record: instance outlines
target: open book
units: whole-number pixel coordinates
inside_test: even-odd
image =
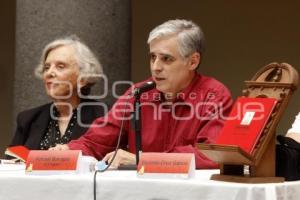
[[[15,158],[20,160],[24,162],[26,162],[28,155],[30,151],[27,147],[23,146],[10,146],[12,147],[7,147],[7,149],[5,151],[5,155],[7,155]]]

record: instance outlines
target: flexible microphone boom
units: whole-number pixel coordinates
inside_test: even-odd
[[[149,81],[145,83],[139,87],[137,87],[133,90],[133,94],[135,97],[141,95],[141,94],[150,90],[154,89],[156,85],[154,81]]]

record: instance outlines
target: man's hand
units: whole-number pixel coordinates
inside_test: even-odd
[[[118,168],[119,165],[134,165],[136,162],[136,158],[135,154],[133,154],[129,152],[125,151],[121,149],[118,149],[117,152],[116,156],[112,164],[111,163],[111,168]],[[109,153],[103,158],[103,162],[104,161],[108,163],[111,162],[112,158],[113,158],[113,154],[116,152],[114,151]]]
[[[47,150],[57,150],[61,151],[68,150],[70,149],[67,144],[63,144],[62,146],[62,144],[58,144],[54,147],[52,147]]]

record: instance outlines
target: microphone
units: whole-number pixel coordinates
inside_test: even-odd
[[[141,94],[150,90],[154,89],[156,85],[154,81],[149,81],[145,83],[139,87],[137,87],[134,89],[132,94],[136,97],[137,96],[141,95]]]
[[[138,165],[141,152],[142,152],[142,139],[141,132],[142,128],[141,119],[141,105],[140,98],[141,94],[150,90],[154,89],[156,85],[154,81],[150,81],[143,84],[139,87],[137,87],[133,90],[132,94],[133,94],[135,98],[134,105],[134,109],[133,116],[134,116],[131,120],[131,122],[134,128],[135,133],[136,147],[136,166]]]

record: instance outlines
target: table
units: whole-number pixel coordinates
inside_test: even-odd
[[[199,200],[203,199],[216,200],[273,200],[277,199],[282,200],[300,200],[300,181],[280,183],[258,184],[244,184],[223,182],[208,180],[211,174],[219,173],[218,170],[197,170],[195,178],[189,179],[157,179],[141,178],[137,177],[135,171],[108,171],[97,174],[97,199],[101,200],[120,199],[125,200],[129,199],[146,200]],[[24,171],[16,168],[11,170],[4,169],[0,167],[0,199],[7,200],[75,200],[93,200],[93,173],[79,174],[49,175],[26,175]]]

